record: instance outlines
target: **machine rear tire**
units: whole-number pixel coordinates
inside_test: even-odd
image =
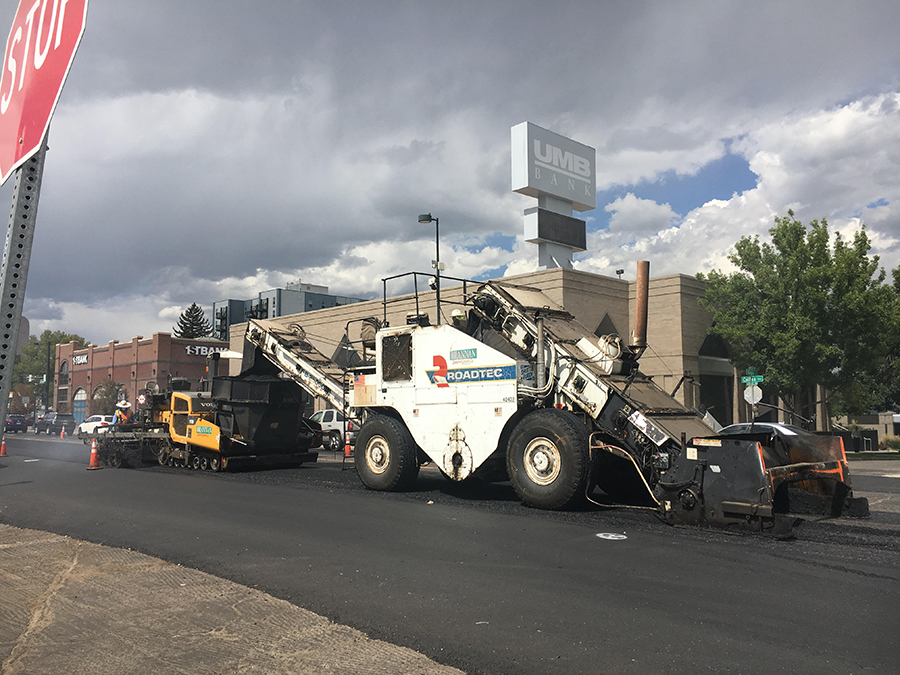
[[[359,477],[368,488],[381,491],[398,491],[410,488],[417,478],[419,469],[416,454],[416,445],[409,431],[403,423],[393,418],[379,415],[371,418],[362,426],[356,441],[355,463]]]
[[[530,413],[521,420],[513,431],[507,450],[507,466],[510,479],[517,494],[527,505],[541,509],[560,510],[580,506],[584,501],[591,474],[588,432],[583,423],[567,411],[552,409],[541,409]]]

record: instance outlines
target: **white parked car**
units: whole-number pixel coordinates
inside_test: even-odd
[[[77,437],[86,443],[98,433],[100,428],[108,426],[112,424],[114,417],[111,415],[92,415],[79,425],[76,430]]]

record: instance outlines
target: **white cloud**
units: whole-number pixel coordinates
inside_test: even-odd
[[[668,204],[658,204],[651,200],[637,198],[634,194],[629,193],[624,197],[618,199],[606,206],[605,210],[613,214],[610,219],[609,228],[610,232],[627,239],[621,243],[627,243],[628,239],[637,239],[645,235],[657,235],[664,230],[669,229],[678,216]]]
[[[790,208],[803,223],[825,217],[832,230],[847,238],[865,222],[873,246],[872,253],[881,256],[881,263],[890,270],[900,264],[900,180],[900,93],[886,93],[833,108],[793,116],[746,130],[730,149],[747,157],[751,168],[759,177],[757,186],[727,200],[713,200],[680,217],[667,205],[636,197],[630,193],[605,207],[612,214],[609,230],[589,235],[589,252],[579,256],[578,268],[608,274],[642,256],[651,260],[654,274],[709,272],[712,268],[731,269],[726,255],[742,236],[767,237],[776,216],[785,216]]]

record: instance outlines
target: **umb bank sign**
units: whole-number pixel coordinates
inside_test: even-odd
[[[538,198],[549,195],[571,203],[575,210],[584,211],[596,208],[596,194],[595,149],[528,122],[524,122],[511,128],[512,178],[512,190],[521,194]]]
[[[538,245],[538,265],[543,268],[573,267],[573,253],[586,250],[586,225],[584,220],[572,217],[572,210],[584,211],[596,208],[596,196],[595,149],[528,122],[524,122],[511,128],[512,190],[538,199],[538,206],[524,211],[524,240]]]

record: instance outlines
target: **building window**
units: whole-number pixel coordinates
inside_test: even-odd
[[[73,414],[77,422],[80,423],[84,421],[86,413],[88,396],[86,391],[82,388],[78,388],[73,397]]]

